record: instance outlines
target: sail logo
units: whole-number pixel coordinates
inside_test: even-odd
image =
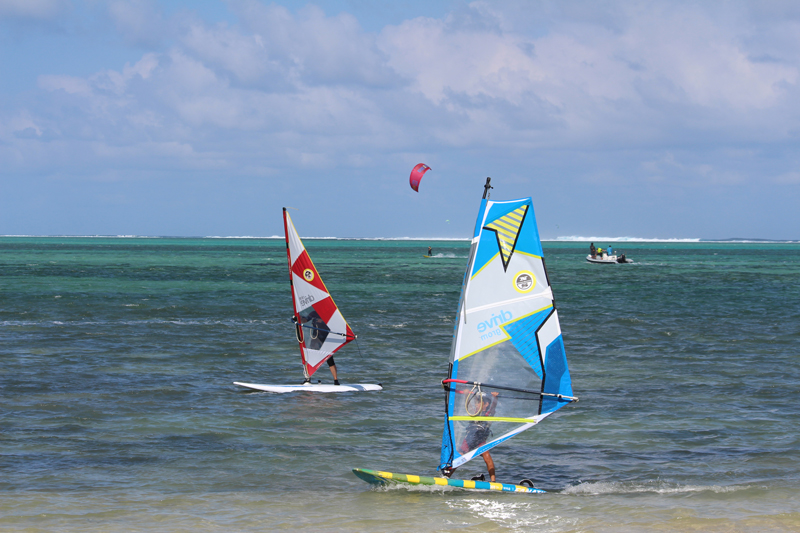
[[[485,225],[483,229],[495,232],[500,255],[504,271],[506,271],[511,258],[516,248],[518,238],[528,210],[528,205],[524,205]]]
[[[524,270],[517,273],[514,277],[513,287],[516,291],[524,294],[530,292],[536,286],[536,279],[532,272]]]
[[[315,277],[313,269],[307,268],[303,271],[303,276],[306,281],[309,282],[313,281]]]
[[[300,309],[304,309],[310,305],[315,301],[315,299],[313,295],[298,295],[298,299],[300,304]]]
[[[478,332],[482,333],[481,340],[487,340],[494,337],[501,337],[506,336],[499,326],[504,323],[509,321],[514,317],[511,313],[506,311],[500,310],[499,313],[494,314],[487,320],[478,323],[477,328]]]

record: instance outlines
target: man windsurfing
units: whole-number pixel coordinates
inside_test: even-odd
[[[473,421],[468,424],[464,439],[458,447],[458,452],[464,454],[483,445],[492,437],[491,422],[485,421]],[[466,402],[468,415],[479,417],[489,417],[494,416],[498,401],[498,392],[491,392],[488,396],[485,392],[470,393]],[[495,467],[490,452],[486,451],[480,455],[485,461],[491,482],[496,482]],[[446,477],[450,477],[457,468],[448,467],[441,470]],[[473,479],[484,480],[482,475]]]

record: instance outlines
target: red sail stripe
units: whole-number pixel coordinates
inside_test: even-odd
[[[330,296],[324,299],[313,304],[313,308],[324,322],[328,323],[335,312],[337,311],[337,307]]]
[[[296,260],[292,266],[292,272],[316,288],[321,290],[327,293],[328,292],[306,250],[304,250]],[[305,275],[305,270],[311,270],[313,274],[313,277],[310,281]]]

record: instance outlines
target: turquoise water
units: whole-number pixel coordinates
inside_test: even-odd
[[[386,389],[380,393],[275,395],[244,391],[230,382],[297,383],[302,377],[293,334],[285,248],[280,240],[101,238],[0,238],[0,529],[12,531],[217,530],[314,529],[320,531],[795,531],[800,530],[800,407],[800,244],[631,243],[621,246],[636,265],[589,265],[584,243],[545,243],[545,254],[559,312],[578,403],[567,406],[545,422],[493,451],[499,480],[513,483],[527,476],[552,493],[540,496],[446,491],[431,488],[374,490],[350,473],[351,466],[430,475],[438,464],[444,402],[439,381],[445,376],[454,316],[468,248],[467,242],[358,241],[309,240],[305,243],[321,274],[359,339],[335,357],[344,382],[381,382]],[[458,470],[460,475],[478,474],[485,467],[479,459]],[[431,243],[436,258],[421,257]],[[325,368],[315,376],[331,382]]]

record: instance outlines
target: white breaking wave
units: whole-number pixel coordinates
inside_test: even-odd
[[[603,237],[567,236],[560,236],[550,240],[554,241],[575,242],[654,242],[677,243],[686,243],[701,242],[701,238],[651,238],[629,237]],[[549,239],[541,239],[545,240]]]
[[[442,258],[465,259],[468,257],[466,256],[458,256],[452,253],[437,253],[430,257],[435,258]]]
[[[207,239],[285,239],[285,236],[281,235],[273,235],[271,236],[207,236],[201,237]]]

